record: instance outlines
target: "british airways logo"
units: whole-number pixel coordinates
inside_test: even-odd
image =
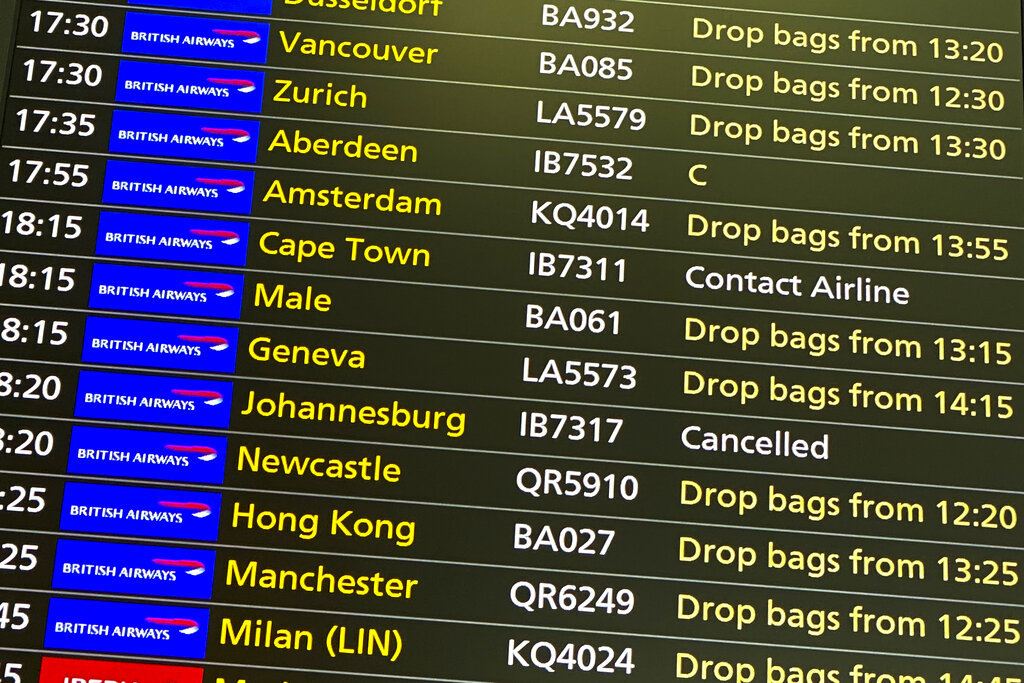
[[[180,216],[144,215],[103,210],[100,215],[96,247],[96,254],[132,258],[241,266],[245,265],[249,227],[249,223],[189,218]]]
[[[213,577],[208,571],[215,561],[215,551],[205,550],[58,539],[54,566],[53,587],[60,589],[205,599],[210,599]]]
[[[145,375],[127,375],[86,371],[82,371],[77,392],[75,410],[78,417],[211,427],[227,427],[230,421],[230,409],[231,383]]]
[[[257,87],[256,82],[248,79],[236,78],[210,77],[206,79],[209,83],[230,87],[241,93],[250,93],[255,91]]]
[[[228,29],[219,28],[212,31],[219,36],[234,37],[238,38],[247,44],[257,44],[262,41],[262,37],[259,32],[250,30]]]
[[[126,15],[122,52],[139,54],[214,60],[224,60],[262,64],[267,62],[269,24],[263,23],[171,15],[143,14],[129,11]]]
[[[150,624],[172,627],[178,630],[180,634],[191,635],[200,632],[200,624],[197,620],[184,618],[148,617],[144,620]]]
[[[216,136],[225,137],[236,143],[242,143],[250,141],[253,137],[248,130],[237,128],[226,128],[204,127],[201,130],[205,133]]]
[[[215,188],[221,188],[230,193],[237,194],[246,191],[246,183],[240,180],[232,178],[196,178],[196,182],[204,186]]]
[[[61,529],[65,530],[151,537],[216,541],[219,521],[220,495],[194,492],[186,494],[168,490],[81,483],[67,483],[61,513]]]
[[[237,345],[238,330],[232,328],[128,319],[88,317],[86,321],[82,360],[91,363],[220,372],[233,372],[235,367],[235,355],[221,353]]]
[[[241,238],[238,232],[228,230],[192,229],[189,233],[201,237],[208,237],[216,239],[222,244],[229,246],[238,244]]]
[[[211,462],[217,459],[218,455],[218,449],[207,446],[167,444],[164,448],[174,453],[180,453],[193,455],[199,460],[203,462]]]
[[[224,397],[222,393],[216,391],[204,390],[178,389],[173,389],[171,393],[176,396],[199,399],[206,405],[213,406],[218,406],[224,402]]]
[[[233,295],[242,290],[244,281],[241,275],[149,268],[108,264],[95,264],[93,272],[89,304],[93,308],[239,319],[241,310],[241,298]]]
[[[211,293],[215,296],[222,298],[227,298],[235,295],[235,289],[231,284],[219,282],[186,281],[184,284],[185,286],[193,289]]]
[[[115,100],[119,102],[241,112],[260,112],[262,108],[262,95],[264,76],[262,72],[190,66],[177,64],[164,64],[122,61],[119,68]]]
[[[257,158],[259,122],[140,111],[115,110],[113,114],[109,147],[110,151],[128,154],[234,162],[253,163]]]
[[[104,183],[103,200],[108,203],[242,214],[251,214],[254,174],[250,171],[223,171],[196,167],[178,166],[111,160],[107,162],[107,171]]]
[[[214,351],[219,352],[227,350],[232,347],[229,340],[223,337],[185,334],[179,334],[178,339],[185,342],[196,344]]]
[[[68,472],[82,474],[218,484],[223,482],[227,444],[226,437],[90,427],[77,425],[72,428]]]
[[[53,598],[50,602],[44,645],[48,648],[82,650],[88,651],[193,658],[199,659],[205,656],[206,642],[209,620],[209,610],[194,608]]]
[[[208,517],[212,514],[212,510],[209,505],[202,503],[187,501],[168,501],[159,501],[159,506],[163,508],[182,511],[196,518],[201,519]]]
[[[182,570],[190,576],[200,576],[206,572],[206,564],[198,560],[182,559],[171,559],[153,558],[153,564],[163,567],[169,567]]]

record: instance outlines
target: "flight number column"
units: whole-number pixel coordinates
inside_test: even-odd
[[[851,344],[847,372],[864,367],[863,355],[894,356],[897,343],[863,328],[863,321],[838,335],[805,325],[813,320],[783,312],[724,313],[723,298],[729,290],[773,296],[782,303],[811,294],[800,287],[816,280],[804,271],[791,278],[761,277],[762,261],[775,259],[766,244],[785,245],[795,263],[820,261],[819,253],[840,248],[840,236],[780,209],[771,221],[771,209],[752,212],[749,220],[728,220],[729,213],[743,213],[708,200],[729,197],[729,204],[757,204],[744,194],[745,173],[729,178],[727,156],[751,156],[761,172],[770,172],[770,157],[779,157],[773,172],[781,178],[785,143],[814,146],[821,136],[822,151],[840,147],[841,135],[803,125],[767,124],[721,119],[718,111],[743,108],[737,103],[774,87],[776,96],[799,92],[811,98],[820,86],[827,101],[829,82],[777,75],[774,82],[757,74],[713,69],[704,64],[745,64],[717,57],[715,39],[754,47],[768,40],[769,30],[722,23],[727,11],[711,20],[697,10],[687,10],[686,20],[670,21],[668,9],[652,24],[649,43],[633,33],[644,30],[647,7],[583,7],[546,2],[540,10],[540,24],[564,37],[569,45],[539,52],[539,73],[580,84],[592,94],[568,103],[546,93],[537,104],[536,122],[543,127],[557,126],[563,135],[592,136],[594,127],[617,131],[625,143],[630,132],[642,131],[643,145],[667,146],[682,136],[670,134],[661,114],[689,124],[683,147],[704,156],[702,163],[680,162],[670,167],[680,198],[693,200],[670,224],[689,239],[675,239],[676,268],[637,268],[635,249],[645,238],[660,246],[670,243],[660,224],[640,201],[596,206],[580,195],[656,195],[661,193],[638,185],[645,150],[590,154],[577,144],[572,151],[537,150],[532,171],[572,188],[565,197],[548,196],[532,201],[532,224],[562,228],[560,238],[579,242],[591,236],[626,248],[530,251],[527,273],[564,289],[568,281],[583,280],[587,306],[527,304],[525,327],[573,337],[589,346],[605,346],[631,324],[645,326],[640,334],[652,339],[667,330],[685,340],[686,371],[669,370],[682,387],[678,407],[691,409],[693,422],[675,432],[682,445],[680,460],[695,467],[680,479],[679,510],[668,515],[694,522],[716,520],[722,529],[693,529],[677,536],[681,576],[693,578],[724,574],[746,586],[728,591],[703,585],[678,594],[677,613],[680,632],[707,639],[714,632],[735,645],[756,640],[761,646],[726,649],[681,640],[674,658],[676,680],[806,680],[857,681],[904,675],[912,679],[949,681],[964,676],[1020,676],[1020,667],[1006,666],[972,672],[940,661],[942,649],[952,646],[1008,663],[1020,663],[1012,651],[1019,638],[1019,565],[1005,544],[1018,530],[1019,492],[999,491],[990,503],[983,494],[969,502],[944,496],[941,487],[916,490],[920,469],[907,462],[893,466],[908,477],[903,487],[887,489],[870,480],[883,470],[850,462],[846,440],[857,439],[853,430],[834,425],[816,429],[795,410],[766,410],[791,417],[740,426],[744,412],[763,413],[766,400],[802,406],[811,415],[846,402],[810,372],[795,380],[727,375],[743,357],[773,366],[782,357],[765,349],[789,349],[788,358],[838,358],[843,340]],[[536,351],[523,359],[523,383],[565,387],[591,388],[593,411],[589,415],[545,409],[523,411],[518,434],[548,443],[585,442],[586,448],[559,448],[560,452],[601,454],[624,436],[630,444],[631,431],[664,423],[607,407],[630,403],[630,392],[661,377],[643,371],[654,363],[645,359],[628,362],[613,356],[551,359]],[[595,41],[667,48],[663,26],[686,26],[687,40],[671,47],[706,54],[674,58],[695,102],[667,105],[616,98],[624,83],[644,81],[637,62],[650,64],[655,58],[596,48]],[[686,312],[682,329],[675,322],[659,325],[654,315],[630,315],[632,306],[614,300],[637,281],[674,283],[680,265],[694,294],[681,299],[698,305]],[[997,183],[1009,196],[1019,185],[1020,158],[1009,153],[1005,138],[982,138],[953,165],[939,144],[947,137],[936,134],[931,138],[942,161],[924,161],[919,168],[978,168],[1008,175]],[[951,321],[949,333],[936,336],[930,368],[949,361],[948,348],[955,343],[961,361],[1005,368],[1012,364],[1017,331],[968,342]],[[589,481],[589,494],[607,503],[617,495],[614,474],[603,488],[601,472],[525,469],[522,481],[533,496],[581,497],[583,476]],[[994,387],[999,395],[936,391],[933,416],[957,415],[1008,421],[1014,416],[1011,388]],[[582,528],[534,528],[525,523],[516,529],[515,543],[523,550],[573,552]],[[990,614],[964,603],[952,611],[936,611],[926,600],[955,583],[973,586],[961,596],[987,594],[1003,603]],[[844,277],[817,278],[815,294],[836,301],[869,301],[869,279],[862,275],[851,285]],[[1009,257],[1012,232],[984,229],[975,256],[1000,273]],[[888,410],[911,395],[868,387],[869,377],[850,385],[853,408]],[[786,29],[775,26],[777,46],[828,49],[829,33],[804,30],[809,21]],[[914,444],[928,452],[948,450],[939,439],[923,434],[889,439],[870,435],[866,440],[894,458],[900,444]],[[872,592],[908,581],[921,581],[920,602],[908,596],[891,615]],[[850,136],[862,152],[892,152],[898,138],[911,145],[909,136],[865,135],[863,126],[853,127]],[[851,243],[889,252],[899,240],[858,225],[850,229]],[[905,554],[883,539],[899,536],[906,524],[927,524],[919,557],[912,547]],[[862,53],[910,45],[913,41],[874,39],[854,27],[855,47]],[[835,195],[853,175],[821,166],[821,198]],[[813,650],[839,633],[847,654],[837,656],[800,652],[786,646],[801,643]],[[893,88],[865,85],[865,78],[854,78],[852,88],[891,105]],[[982,116],[1011,130],[1021,117],[1016,97],[1005,116]],[[922,665],[912,657],[916,641],[937,644],[936,655]],[[641,483],[640,501],[651,488],[643,468],[617,470]],[[997,445],[979,434],[980,448],[1008,459],[1010,444]],[[668,442],[653,435],[640,459],[665,457],[658,447]],[[987,47],[995,57],[1017,43],[990,43],[970,37],[970,45]],[[800,206],[800,192],[778,192],[773,204]],[[935,235],[932,263],[947,258],[944,235]],[[979,629],[990,620],[1002,634],[987,641]],[[962,539],[954,553],[941,552],[942,537]],[[978,297],[1006,290],[997,282],[979,286]],[[749,471],[744,476],[714,473],[715,464]],[[850,599],[822,588],[840,584],[853,588]],[[860,164],[856,155],[837,153],[831,157],[842,164]],[[702,257],[700,253],[736,252],[732,261]],[[844,474],[848,482],[825,482],[827,472]],[[515,659],[523,668],[543,666],[545,661]],[[870,418],[856,418],[861,433],[872,428]],[[614,544],[630,545],[620,525]],[[1016,423],[997,428],[1005,434],[1019,434]],[[990,269],[977,263],[963,268],[982,274]],[[607,104],[594,96],[608,83]],[[565,178],[589,177],[592,188]],[[988,109],[984,103],[961,107],[964,111]],[[1001,112],[1003,92],[991,91]],[[965,238],[953,235],[963,257]],[[864,212],[885,212],[864,201]],[[602,304],[600,291],[610,292],[607,309]],[[744,529],[756,527],[766,532],[748,536]],[[1003,219],[998,209],[988,213],[994,222]],[[934,60],[949,59],[936,47]],[[772,471],[784,476],[769,484]],[[621,503],[622,515],[636,514]],[[720,626],[731,622],[731,637]],[[750,590],[751,601],[736,600]],[[927,508],[913,499],[931,499]],[[980,576],[987,568],[1000,576]],[[705,265],[685,267],[699,258]],[[794,589],[799,584],[818,594]],[[737,653],[751,657],[737,662]],[[671,61],[658,55],[660,65]]]

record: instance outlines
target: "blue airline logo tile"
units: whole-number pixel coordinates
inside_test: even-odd
[[[45,648],[200,659],[205,656],[209,621],[209,610],[198,608],[54,598],[50,600],[44,644]]]
[[[134,111],[115,110],[113,114],[109,150],[120,153],[246,163],[255,162],[258,150],[259,123],[252,121]]]
[[[103,211],[100,215],[96,251],[98,255],[211,264],[245,266],[250,223],[221,221],[170,216],[150,215]]]
[[[216,484],[223,483],[228,443],[226,437],[103,428],[75,425],[72,430],[68,467],[69,473],[104,476]]]
[[[104,203],[241,214],[248,214],[252,212],[254,172],[246,171],[111,160],[107,162],[102,199]]]
[[[208,60],[221,60],[259,64],[266,64],[269,39],[269,25],[265,23],[246,22],[173,15],[163,15],[130,12],[126,13],[122,52]]]
[[[117,102],[256,113],[262,110],[264,73],[257,71],[142,62],[122,60],[119,69],[115,98]]]
[[[57,589],[199,599],[211,599],[214,575],[215,551],[205,550],[131,545],[59,539],[57,545],[52,586]]]
[[[232,386],[229,382],[143,375],[131,375],[86,371],[81,371],[76,399],[75,415],[79,417],[222,428],[229,426]]]
[[[217,541],[220,505],[220,494],[68,482],[65,487],[60,526],[61,530],[119,535],[206,541]]]
[[[93,308],[236,319],[240,318],[244,280],[242,275],[102,264],[94,264],[89,304]]]
[[[89,317],[86,321],[82,360],[91,363],[219,372],[234,372],[238,332],[235,328],[201,326],[191,324]]]
[[[268,15],[272,13],[272,0],[128,0],[128,5],[145,5],[159,7],[190,9],[237,13]]]

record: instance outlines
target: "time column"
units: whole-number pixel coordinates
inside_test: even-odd
[[[55,475],[65,472],[71,425],[38,416],[71,415],[77,374],[65,364],[79,361],[85,315],[61,307],[81,303],[89,284],[89,264],[79,259],[49,256],[93,253],[87,235],[97,217],[67,201],[101,180],[102,166],[74,152],[100,137],[103,123],[90,107],[53,100],[10,97],[4,92],[4,148],[0,176],[0,353],[5,360],[0,370],[0,587],[0,643],[14,649],[0,650],[0,680],[6,683],[37,680],[42,657],[33,651],[42,645],[47,601],[41,591],[49,590],[57,540],[50,533],[59,527],[62,483]],[[90,100],[103,79],[103,66],[59,52],[28,52],[18,49],[7,70],[15,87],[49,87],[61,97]],[[66,47],[92,44],[111,33],[111,21],[103,12],[67,13],[52,7],[20,7],[16,40],[25,43],[40,35],[51,35]],[[42,155],[26,148],[37,145],[62,152]],[[19,198],[36,195],[41,201]]]
[[[105,123],[93,107],[73,101],[92,100],[103,88],[104,66],[85,57],[72,57],[64,50],[72,46],[86,51],[112,34],[111,20],[103,11],[66,12],[54,5],[21,3],[15,44],[31,44],[43,36],[63,49],[45,52],[16,48],[7,69],[11,88],[50,89],[54,98],[4,97],[3,149],[0,153],[0,355],[5,359],[0,369],[0,587],[0,642],[5,649],[0,649],[0,682],[9,683],[38,680],[42,644],[47,601],[42,592],[49,589],[57,545],[51,531],[58,529],[63,485],[58,475],[65,473],[72,425],[52,417],[71,416],[78,373],[70,367],[80,359],[85,317],[72,307],[84,307],[89,285],[90,265],[81,258],[94,252],[89,228],[97,223],[98,213],[71,202],[102,182],[103,164],[78,153],[99,145]],[[57,153],[34,151],[38,147],[61,150]]]

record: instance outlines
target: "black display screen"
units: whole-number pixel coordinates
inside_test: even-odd
[[[1020,683],[1024,672],[1024,310],[1024,112],[1020,4],[1015,0],[731,0],[722,4],[665,0],[2,0],[0,29],[0,683],[325,683],[329,681],[478,683],[618,681],[720,683]]]

